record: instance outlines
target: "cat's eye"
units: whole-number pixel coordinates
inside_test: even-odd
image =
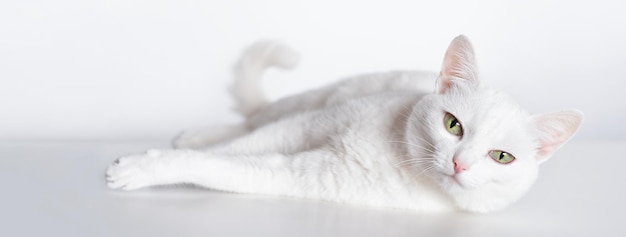
[[[507,152],[498,150],[492,150],[494,151],[490,151],[489,154],[493,160],[494,159],[497,162],[502,164],[506,164],[510,163],[515,160],[515,157],[511,154]]]
[[[444,117],[444,125],[448,132],[454,135],[459,137],[463,135],[463,129],[461,124],[457,118],[451,114],[450,113],[446,113]]]

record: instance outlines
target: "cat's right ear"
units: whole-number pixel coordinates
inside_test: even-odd
[[[532,121],[537,130],[538,137],[537,158],[538,163],[542,163],[549,159],[555,151],[571,139],[581,126],[584,117],[582,112],[575,110],[567,110],[548,114],[536,115],[532,117]]]
[[[442,67],[437,82],[436,88],[437,92],[441,94],[446,92],[452,84],[452,80],[461,80],[478,81],[478,75],[473,48],[468,38],[463,35],[459,35],[451,42],[445,54]]]

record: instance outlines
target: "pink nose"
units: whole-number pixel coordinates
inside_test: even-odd
[[[459,162],[458,162],[455,160],[453,160],[454,166],[454,170],[456,174],[460,173],[466,170],[467,168],[463,163]]]

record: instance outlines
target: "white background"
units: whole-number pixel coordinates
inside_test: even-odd
[[[513,4],[502,1],[367,1],[221,0],[201,1],[109,0],[95,1],[73,0],[43,1],[0,1],[0,140],[54,139],[58,140],[167,139],[183,128],[207,124],[231,123],[239,119],[232,111],[233,102],[226,89],[230,82],[230,70],[241,49],[258,39],[279,39],[299,50],[303,56],[302,64],[293,72],[270,71],[263,82],[270,97],[275,98],[332,82],[342,77],[365,72],[400,69],[438,70],[445,49],[454,35],[465,34],[473,41],[484,81],[511,94],[531,112],[546,112],[576,107],[586,113],[586,120],[578,139],[626,139],[626,106],[623,93],[626,63],[626,9],[620,1],[519,1]]]

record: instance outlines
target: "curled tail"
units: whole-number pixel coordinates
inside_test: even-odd
[[[234,71],[234,82],[231,88],[231,92],[236,101],[236,111],[245,116],[250,116],[269,103],[263,92],[261,87],[260,80],[263,73],[267,68],[274,66],[285,69],[290,69],[296,66],[299,60],[299,55],[293,50],[279,42],[273,41],[261,41],[252,45],[243,52],[235,66]]]

